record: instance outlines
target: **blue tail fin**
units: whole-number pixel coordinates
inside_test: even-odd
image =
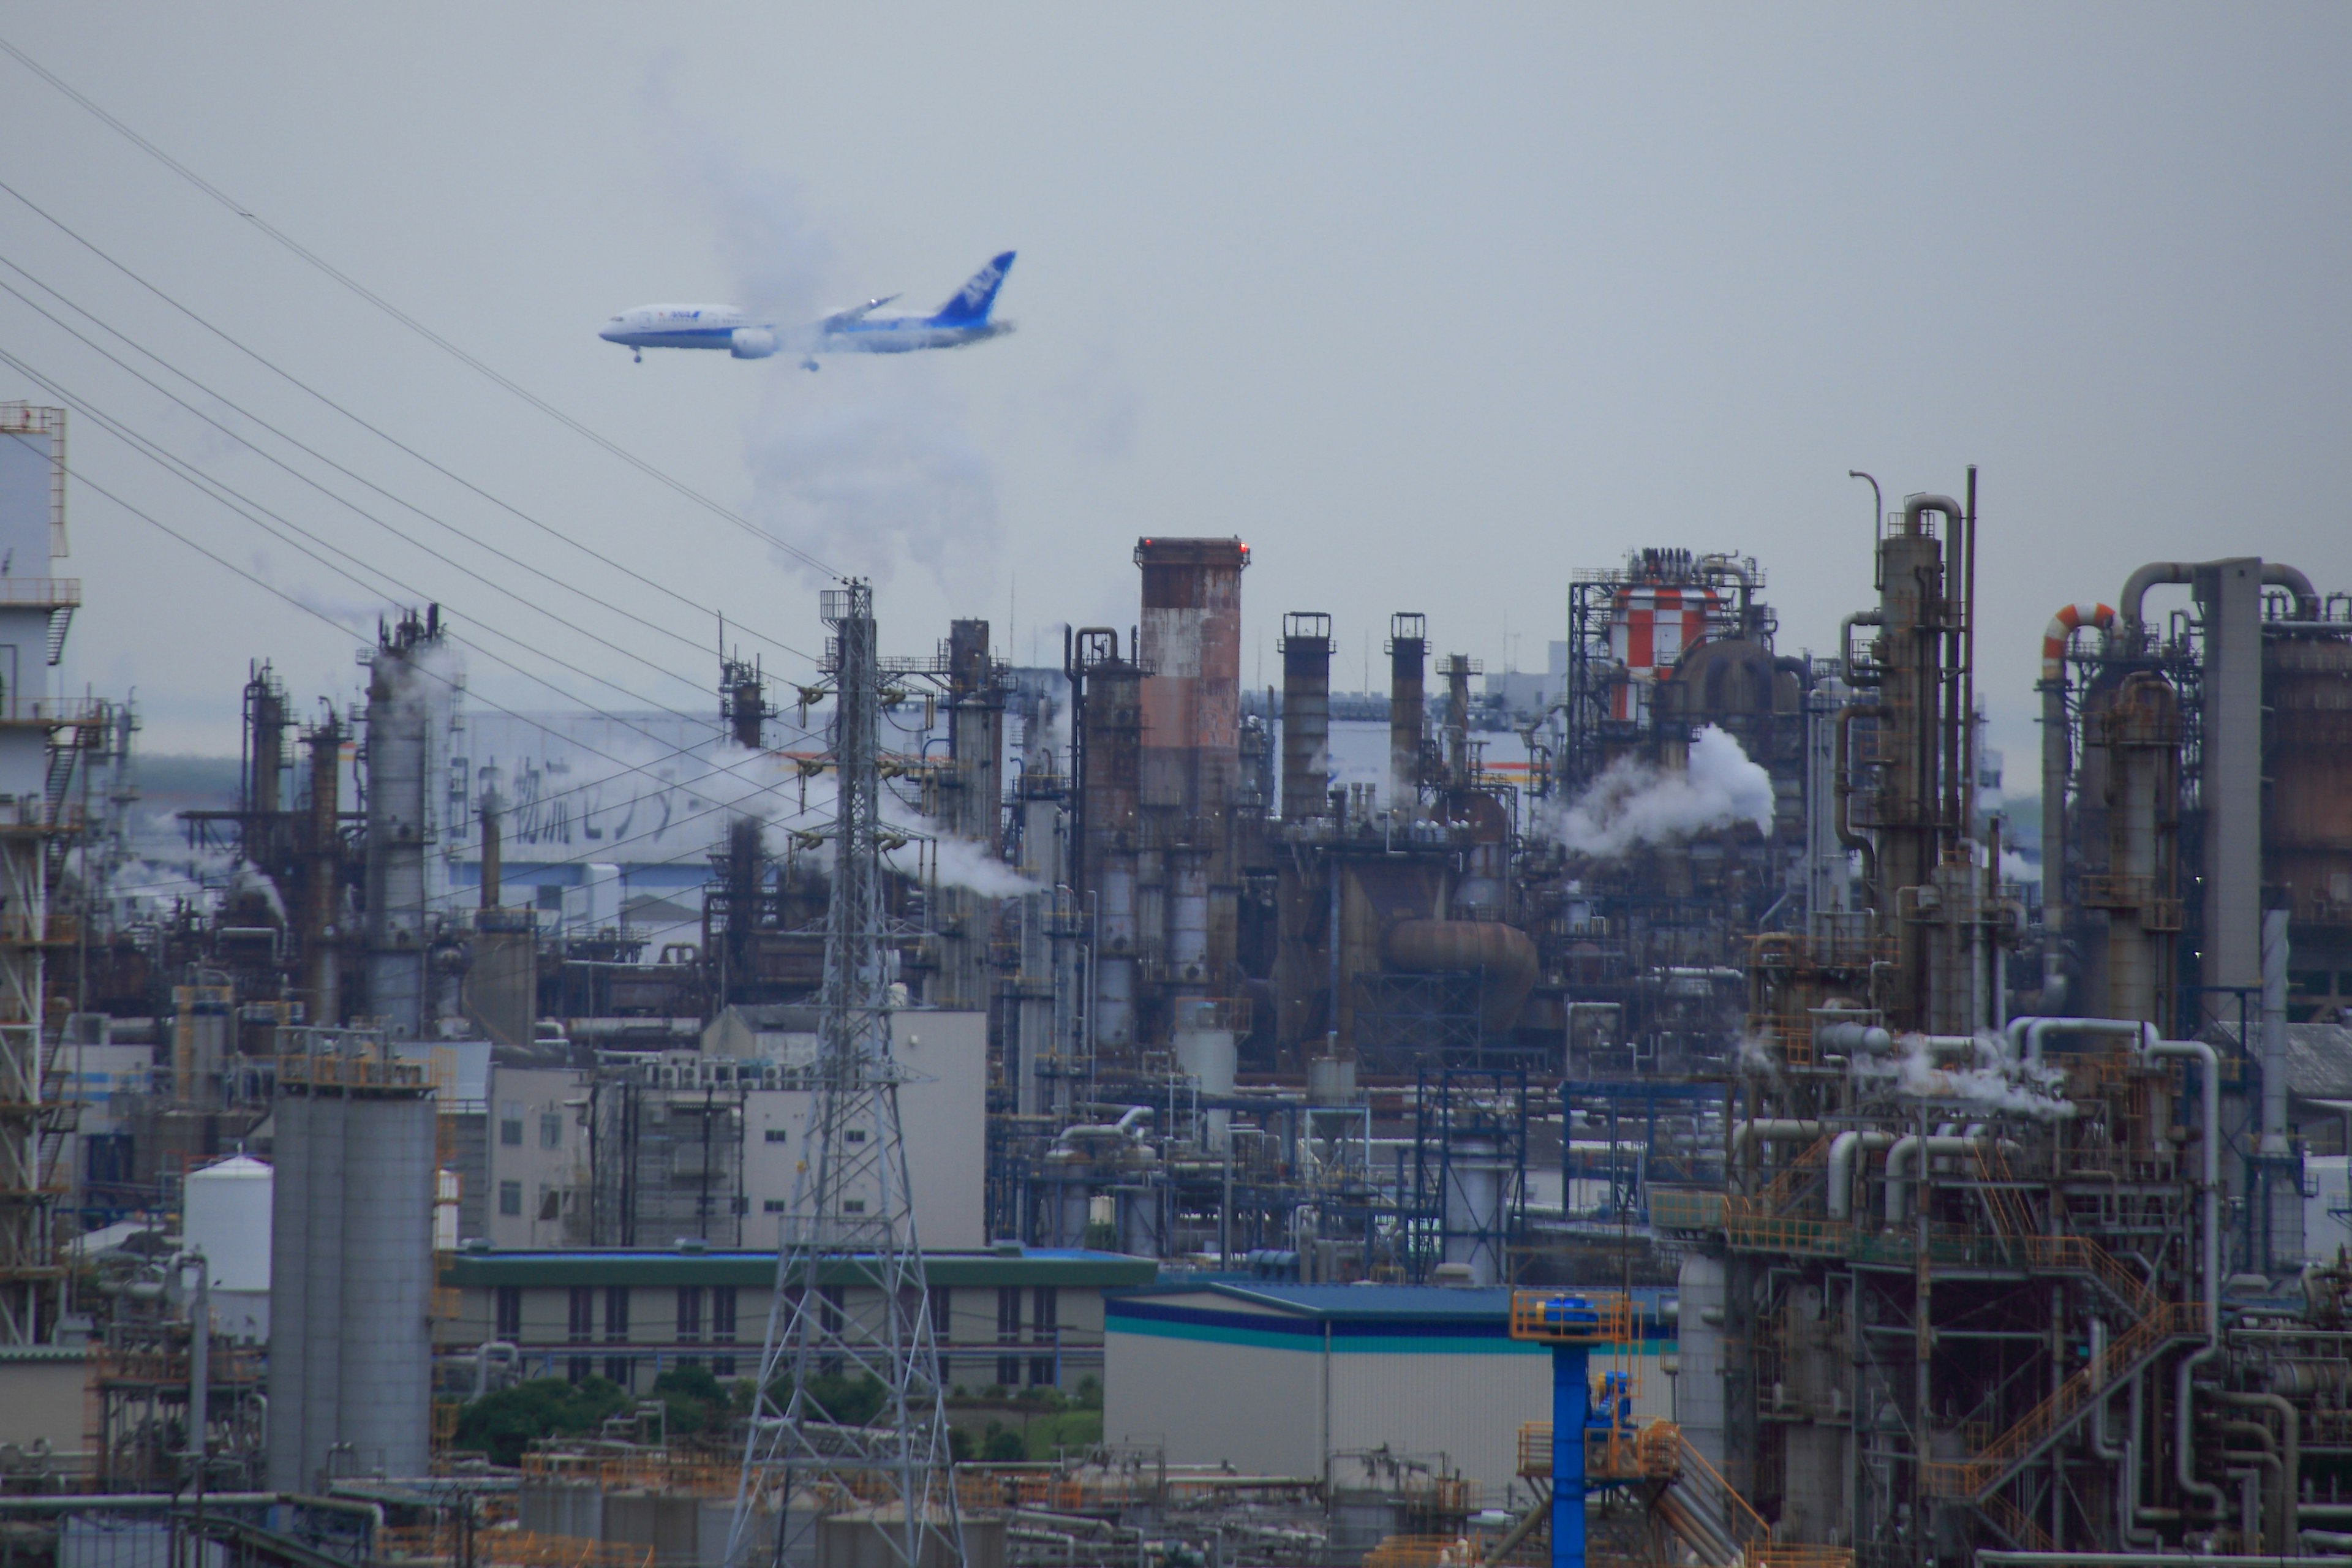
[[[932,324],[943,326],[973,325],[986,321],[1016,252],[1008,251],[996,256],[940,308],[932,319]]]

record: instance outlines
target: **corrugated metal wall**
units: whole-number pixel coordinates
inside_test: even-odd
[[[1322,1359],[1318,1342],[1312,1349],[1291,1351],[1118,1331],[1116,1321],[1107,1339],[1105,1436],[1108,1441],[1164,1442],[1171,1464],[1229,1462],[1246,1473],[1312,1477],[1321,1476]]]

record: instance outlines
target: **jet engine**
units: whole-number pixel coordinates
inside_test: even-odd
[[[737,359],[756,359],[768,357],[775,353],[778,347],[774,331],[766,329],[744,327],[732,331],[730,341],[730,354]]]

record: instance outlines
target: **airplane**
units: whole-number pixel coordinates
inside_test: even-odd
[[[992,320],[995,300],[1016,253],[1009,250],[993,258],[936,311],[929,316],[876,312],[900,296],[894,294],[835,311],[804,326],[784,329],[747,320],[742,311],[730,305],[647,305],[614,315],[598,334],[603,340],[632,348],[639,363],[645,348],[725,350],[737,359],[762,359],[784,351],[798,354],[805,370],[818,370],[818,353],[890,353],[963,346],[1013,331],[1013,323]]]

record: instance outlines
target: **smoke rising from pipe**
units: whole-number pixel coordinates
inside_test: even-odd
[[[832,774],[820,774],[808,780],[804,808],[799,786],[775,756],[747,752],[730,746],[714,754],[709,771],[690,782],[691,788],[726,805],[729,816],[758,819],[768,826],[813,832],[826,831],[833,816],[836,794]],[[994,899],[1047,890],[991,855],[985,847],[948,834],[941,824],[913,809],[886,784],[879,794],[879,819],[887,826],[930,840],[929,853],[938,882]],[[914,845],[885,859],[898,868],[911,873],[915,868]],[[814,864],[830,865],[830,840],[810,856]]]
[[[1674,772],[1629,757],[1612,763],[1583,795],[1544,825],[1568,848],[1596,857],[1614,857],[1640,845],[1671,842],[1746,820],[1769,834],[1773,817],[1774,794],[1769,772],[1748,757],[1736,738],[1716,725],[1701,727],[1690,743],[1685,768]]]
[[[1897,1037],[1895,1053],[1883,1058],[1857,1058],[1850,1070],[1857,1083],[1878,1083],[1903,1096],[1958,1102],[2042,1121],[2072,1119],[2076,1108],[2063,1093],[2065,1074],[2061,1068],[2033,1065],[2014,1055],[2005,1036],[1988,1031],[1976,1035],[1969,1059],[1948,1066],[1936,1066],[1927,1037],[1912,1033]]]

